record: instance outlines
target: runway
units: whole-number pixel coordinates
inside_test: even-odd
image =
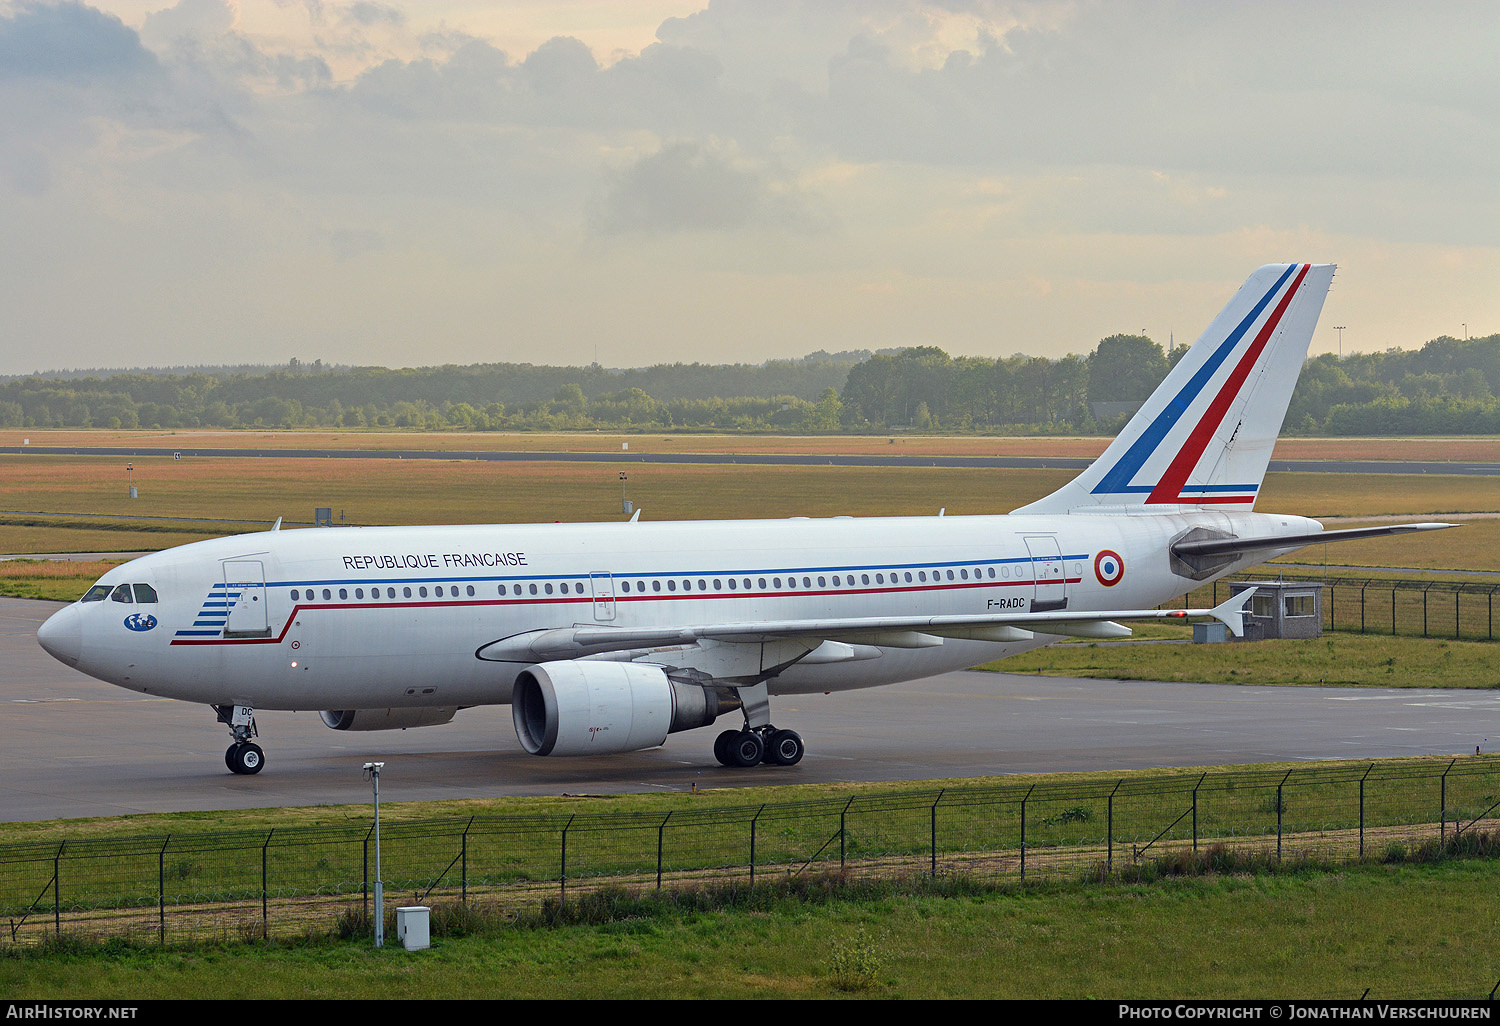
[[[12,445],[0,447],[0,455],[43,455],[104,456],[134,458],[159,457],[379,459],[512,462],[705,465],[986,468],[995,469],[1084,469],[1093,462],[1093,458],[975,456],[753,453],[674,453],[530,451],[254,448],[97,447]],[[1441,474],[1471,476],[1500,475],[1500,464],[1471,462],[1341,460],[1272,460],[1267,469],[1272,472],[1387,474]]]
[[[261,712],[257,716],[268,768],[255,777],[233,776],[222,765],[229,734],[207,707],[144,696],[93,680],[51,659],[35,644],[34,629],[60,604],[0,597],[0,666],[4,666],[0,717],[0,821],[25,821],[154,812],[369,802],[370,792],[360,770],[365,761],[385,761],[381,799],[392,802],[522,795],[603,794],[839,781],[910,781],[1023,773],[1223,765],[1286,760],[1375,759],[1428,754],[1464,754],[1500,741],[1500,692],[1285,688],[1044,678],[965,671],[872,690],[772,700],[773,719],[804,734],[809,754],[794,768],[725,769],[714,762],[710,745],[719,727],[674,734],[660,749],[599,759],[542,759],[521,752],[507,706],[466,709],[449,725],[392,732],[346,733],[326,729],[314,712]]]

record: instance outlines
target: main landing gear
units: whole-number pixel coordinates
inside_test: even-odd
[[[257,735],[252,707],[237,705],[233,706],[214,706],[219,721],[229,725],[235,742],[225,752],[225,764],[230,771],[238,775],[254,775],[264,767],[264,754],[261,748],[250,739]]]
[[[747,728],[738,731],[728,730],[721,733],[714,743],[714,755],[723,766],[748,767],[763,763],[785,766],[796,765],[805,754],[805,746],[800,736],[792,730],[779,730],[770,725],[759,728]]]
[[[763,682],[756,685],[736,689],[747,724],[742,730],[726,730],[718,736],[714,745],[714,754],[721,765],[733,767],[751,767],[762,763],[784,766],[796,765],[804,757],[805,747],[801,737],[795,731],[778,729],[769,722],[768,686]]]

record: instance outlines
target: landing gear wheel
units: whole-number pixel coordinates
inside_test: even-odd
[[[732,741],[727,747],[727,751],[731,758],[731,764],[740,767],[749,767],[757,765],[762,761],[765,753],[765,745],[760,735],[750,730],[736,732]]]
[[[718,735],[714,743],[714,753],[718,762],[726,767],[736,765],[730,753],[730,746],[739,738],[741,731],[727,730]]]
[[[770,736],[766,746],[764,758],[767,763],[784,766],[792,766],[800,762],[805,752],[805,746],[799,735],[791,730],[775,730]]]
[[[258,773],[264,767],[264,755],[262,749],[255,743],[233,744],[226,753],[226,763],[232,772],[243,775],[250,775]]]

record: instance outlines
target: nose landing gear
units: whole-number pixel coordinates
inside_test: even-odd
[[[229,725],[234,742],[225,752],[225,764],[230,771],[238,775],[254,775],[263,768],[265,760],[263,750],[250,739],[257,736],[253,708],[242,705],[229,706],[214,706],[218,721]]]

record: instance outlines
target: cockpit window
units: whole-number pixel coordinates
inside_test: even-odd
[[[105,600],[108,596],[111,590],[111,586],[104,584],[96,584],[90,588],[80,600],[82,602],[97,602]]]
[[[137,583],[133,585],[135,601],[138,603],[156,603],[158,600],[155,590],[148,584]]]
[[[131,586],[128,584],[123,584],[116,587],[111,597],[112,601],[123,603],[128,603],[132,602]]]

